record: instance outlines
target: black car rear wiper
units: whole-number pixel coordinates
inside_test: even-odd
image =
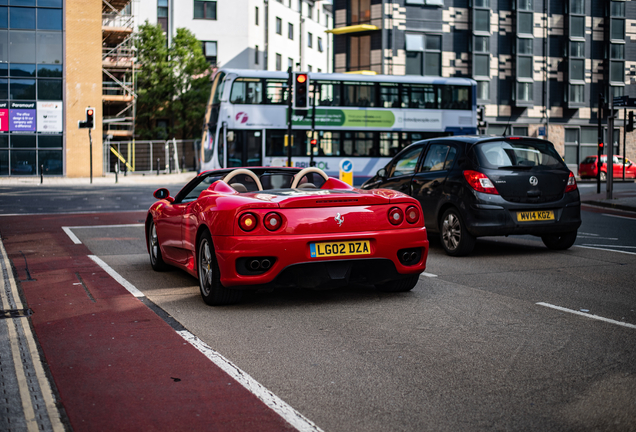
[[[530,169],[534,167],[536,165],[510,165],[506,166],[500,166],[496,169]]]

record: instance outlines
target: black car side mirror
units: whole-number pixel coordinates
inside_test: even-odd
[[[157,199],[161,200],[164,199],[168,199],[170,202],[170,195],[168,189],[164,188],[160,188],[153,193],[153,196]]]
[[[387,177],[386,169],[385,168],[381,168],[381,169],[377,171],[377,176],[383,179],[386,179]]]

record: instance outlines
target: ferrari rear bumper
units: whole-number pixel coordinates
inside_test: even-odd
[[[260,285],[292,286],[319,288],[326,285],[335,286],[353,281],[367,281],[371,283],[382,283],[409,275],[422,273],[425,269],[429,246],[425,227],[386,231],[360,232],[341,234],[321,234],[297,236],[214,236],[213,240],[223,286],[250,289]],[[315,258],[311,256],[310,244],[321,242],[341,242],[369,240],[369,254]],[[274,258],[272,266],[261,274],[251,275],[241,275],[237,270],[237,260],[243,263],[247,259],[259,257]],[[406,249],[415,258],[407,262],[402,258]]]

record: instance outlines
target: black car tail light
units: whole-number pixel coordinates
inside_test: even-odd
[[[264,224],[266,228],[270,231],[275,231],[279,229],[282,225],[282,218],[278,213],[272,212],[266,215],[264,219]]]
[[[388,218],[391,224],[396,225],[397,225],[401,224],[404,218],[404,215],[401,209],[397,207],[394,207],[389,210],[388,214]]]
[[[577,189],[577,185],[576,180],[572,172],[570,171],[568,180],[567,185],[565,191],[565,193],[574,191]]]
[[[471,187],[476,191],[491,194],[500,195],[491,180],[483,173],[471,170],[464,170],[463,173],[465,178]]]
[[[257,225],[257,219],[255,215],[251,213],[245,213],[239,217],[239,225],[244,231],[249,232],[255,229]]]
[[[416,223],[419,219],[419,210],[414,206],[410,206],[406,209],[405,216],[408,223],[412,224]]]

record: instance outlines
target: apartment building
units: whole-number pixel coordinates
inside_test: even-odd
[[[402,75],[408,74],[449,77],[471,77],[478,82],[477,102],[483,117],[481,132],[491,134],[519,134],[550,139],[572,169],[587,155],[596,153],[599,94],[603,95],[606,101],[616,96],[636,97],[636,2],[600,0],[363,0],[334,0],[334,72],[369,71],[375,73]],[[624,118],[629,109],[619,109],[614,132],[615,153],[636,157],[636,142],[632,133],[624,133]],[[602,123],[605,130],[608,122],[603,118]]]
[[[332,71],[333,48],[330,35],[324,32],[333,26],[331,3],[321,0],[237,0],[229,3],[213,0],[149,0],[133,3],[133,11],[138,25],[148,22],[152,24],[161,23],[169,41],[178,28],[187,28],[201,41],[204,53],[209,62],[216,67],[248,69],[285,70],[290,66],[295,70]]]

